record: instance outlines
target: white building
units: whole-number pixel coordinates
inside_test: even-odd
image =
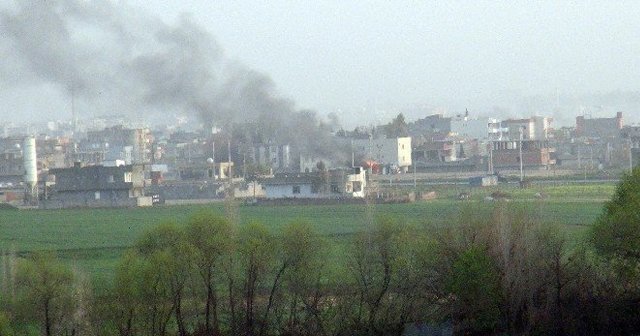
[[[524,140],[547,140],[551,131],[551,123],[553,119],[548,117],[543,117],[536,116],[526,119],[513,119],[502,121],[502,127],[507,128],[506,137],[510,140],[520,140],[520,130],[522,129]]]
[[[262,165],[267,166],[276,170],[286,170],[290,168],[291,160],[290,146],[287,144],[283,145],[260,145],[253,148],[251,155],[253,162]]]
[[[531,118],[534,122],[535,133],[534,136],[535,136],[534,140],[545,140],[549,139],[552,129],[551,124],[553,119],[549,117],[535,116]]]
[[[451,135],[467,139],[490,140],[502,140],[503,134],[506,130],[501,127],[499,120],[492,118],[479,118],[473,119],[466,116],[465,117],[455,118],[451,119]]]
[[[411,137],[402,137],[398,138],[358,139],[353,141],[353,150],[356,155],[362,156],[369,160],[373,160],[379,164],[396,168],[404,172],[408,171],[408,169],[412,164],[412,152]]]
[[[353,174],[346,175],[346,180],[345,193],[352,197],[357,198],[364,198],[366,194],[365,189],[367,185],[366,176],[366,171],[361,167],[354,167]]]
[[[354,167],[353,171],[337,170],[328,171],[325,177],[319,172],[307,173],[299,173],[277,174],[274,177],[262,180],[261,184],[264,188],[264,196],[269,199],[298,198],[306,199],[315,198],[364,198],[366,194],[366,171],[360,167]]]

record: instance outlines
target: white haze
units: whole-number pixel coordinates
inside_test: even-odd
[[[503,117],[537,114],[553,115],[559,123],[570,124],[578,113],[608,116],[623,110],[628,123],[640,120],[639,56],[640,2],[494,2],[353,2],[335,1],[301,2],[282,1],[254,2],[192,0],[188,1],[131,0],[77,2],[99,4],[110,11],[94,13],[92,18],[104,17],[102,24],[121,25],[135,33],[130,42],[103,34],[91,27],[96,22],[74,22],[73,41],[94,46],[93,52],[120,50],[130,52],[129,42],[143,54],[147,45],[135,43],[161,26],[179,27],[186,22],[194,29],[212,34],[213,47],[227,63],[247,64],[242,69],[255,69],[270,76],[270,94],[295,100],[297,108],[317,109],[322,115],[336,111],[347,125],[380,122],[400,111],[409,111],[408,119],[414,119],[437,109],[456,114],[467,108],[475,114]],[[45,81],[31,76],[34,64],[26,64],[13,45],[0,43],[3,56],[0,117],[7,121],[39,118],[66,119],[70,114],[68,93],[50,72]],[[76,58],[101,62],[84,64],[81,70],[99,74],[101,84],[110,89],[98,90],[79,103],[85,115],[107,114],[122,109],[182,109],[185,105],[169,103],[150,107],[135,94],[126,95],[141,89],[138,81],[122,81],[100,72],[109,56],[77,53]],[[3,12],[12,13],[27,0],[1,5]],[[68,75],[78,60],[70,60],[63,67]],[[6,41],[7,30],[0,25],[1,40]]]

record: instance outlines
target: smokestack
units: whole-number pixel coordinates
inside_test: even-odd
[[[25,171],[24,177],[25,189],[25,204],[34,204],[38,197],[37,155],[36,154],[36,142],[34,137],[28,137],[24,139],[23,148],[23,164]]]

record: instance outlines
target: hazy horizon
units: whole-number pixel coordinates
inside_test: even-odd
[[[624,111],[626,124],[640,122],[640,89],[636,84],[640,69],[638,64],[640,25],[634,14],[640,11],[640,2],[538,2],[534,3],[454,2],[430,4],[419,2],[390,3],[374,1],[366,4],[332,1],[314,3],[268,2],[214,2],[195,0],[167,4],[160,0],[92,1],[59,0],[47,3],[38,0],[0,4],[0,48],[5,56],[0,71],[0,116],[5,122],[70,119],[70,81],[86,85],[76,93],[77,110],[81,117],[116,113],[201,112],[185,110],[201,108],[204,100],[208,110],[220,108],[219,100],[206,98],[191,101],[189,89],[200,90],[199,96],[208,94],[210,76],[194,79],[204,73],[227,79],[229,72],[247,74],[260,83],[259,92],[268,94],[269,107],[316,110],[322,116],[335,112],[345,126],[386,122],[400,111],[411,121],[435,111],[447,111],[450,116],[469,110],[471,114],[506,118],[536,114],[553,116],[559,125],[572,123],[578,113],[612,117],[616,111]],[[140,54],[157,66],[154,57],[185,57],[174,48],[157,49],[163,27],[194,33],[207,49],[196,48],[205,61],[185,70],[182,62],[166,69],[164,75],[183,76],[179,88],[185,93],[171,101],[175,86],[147,89],[156,78],[131,73],[121,66],[135,64]],[[224,103],[230,117],[248,108],[244,104]],[[149,102],[149,90],[163,103]],[[212,118],[225,118],[217,109]],[[250,107],[262,109],[262,101]]]

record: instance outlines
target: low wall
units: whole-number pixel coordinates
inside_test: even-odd
[[[177,184],[153,185],[147,186],[145,189],[145,194],[150,195],[159,194],[165,200],[190,200],[213,199],[217,199],[225,197],[222,189],[223,185],[216,183],[175,183]]]
[[[55,200],[44,200],[40,201],[39,206],[42,209],[53,209],[76,208],[98,208],[121,207],[138,207],[138,198],[127,198],[125,199],[100,199],[102,200],[87,199],[82,201],[78,200],[67,200],[63,199]]]
[[[277,205],[331,205],[354,204],[366,204],[365,200],[361,198],[281,198],[277,199],[258,199],[252,204],[257,205],[264,205],[268,206]]]

